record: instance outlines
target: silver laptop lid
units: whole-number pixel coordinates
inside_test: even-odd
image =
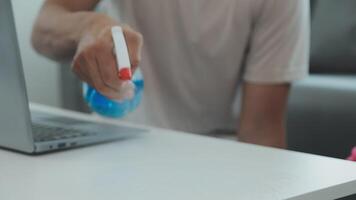
[[[16,34],[14,17],[11,2],[11,0],[0,0],[0,147],[3,147],[31,153],[34,151],[34,147],[31,129],[31,123],[27,97],[21,59]]]

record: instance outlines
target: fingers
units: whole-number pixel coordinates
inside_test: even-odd
[[[89,49],[82,51],[82,53],[78,55],[75,59],[73,67],[73,71],[78,75],[78,77],[84,81],[86,81],[89,85],[93,87],[103,95],[111,99],[121,99],[122,97],[118,95],[118,91],[105,84],[99,70],[99,66],[93,49],[87,50]]]
[[[107,48],[103,47],[101,47],[101,52],[96,54],[96,59],[99,72],[104,83],[105,84],[109,87],[117,91],[120,89],[121,83],[121,82],[118,76],[117,62],[115,57],[111,50]]]
[[[123,25],[123,30],[125,38],[128,48],[132,72],[134,73],[134,72],[138,66],[141,61],[141,54],[143,43],[143,36],[139,33],[135,31],[128,26]]]
[[[94,84],[90,81],[92,80],[88,77],[91,77],[85,72],[87,71],[82,69],[84,65],[80,63],[79,59],[75,59],[72,64],[72,70],[79,78],[81,80],[87,83],[92,86]]]

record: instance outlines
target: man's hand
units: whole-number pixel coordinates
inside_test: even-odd
[[[89,30],[84,33],[79,42],[77,50],[72,63],[72,69],[78,76],[82,80],[86,82],[102,94],[112,99],[122,99],[118,92],[121,86],[122,81],[118,78],[117,61],[114,52],[114,47],[111,32],[112,25],[113,26],[119,25],[110,18],[104,15],[98,17],[96,22],[91,26]],[[128,47],[132,71],[133,73],[140,61],[141,48],[143,40],[141,35],[127,26],[122,26],[125,37]]]
[[[60,61],[72,60],[72,69],[80,79],[86,82],[102,94],[113,99],[122,99],[118,92],[121,82],[118,77],[117,62],[113,51],[114,47],[111,32],[111,26],[122,26],[127,45],[133,72],[138,65],[141,57],[141,51],[143,40],[141,34],[131,29],[129,26],[120,24],[106,15],[93,12],[92,10],[100,0],[46,0],[41,10],[33,30],[32,39],[32,43],[36,50],[50,58]]]
[[[288,96],[289,84],[263,85],[257,84],[245,83],[243,89],[243,93],[242,108],[240,116],[240,120],[238,134],[239,141],[250,143],[281,148],[286,148],[285,113]]]

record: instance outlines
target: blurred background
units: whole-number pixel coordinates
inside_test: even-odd
[[[341,0],[337,1],[329,0],[311,1],[311,25],[312,25],[310,62],[311,76],[293,86],[290,98],[288,116],[288,138],[289,148],[294,150],[340,158],[344,158],[348,155],[350,150],[356,143],[356,0]],[[23,61],[28,92],[30,101],[43,104],[82,111],[86,110],[81,98],[81,85],[70,71],[68,64],[57,64],[35,53],[30,45],[30,36],[33,23],[43,0],[33,0],[29,1],[17,0],[12,0],[14,5],[16,22],[21,53]]]
[[[62,107],[62,100],[60,92],[61,91],[60,74],[60,69],[55,62],[53,62],[37,54],[32,48],[30,41],[32,26],[39,10],[44,0],[33,0],[29,1],[17,0],[12,0],[13,2],[16,25],[22,60],[24,65],[25,75],[29,97],[31,101],[45,104],[58,107]]]

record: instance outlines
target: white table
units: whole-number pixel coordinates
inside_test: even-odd
[[[149,132],[127,140],[82,148],[38,156],[29,156],[8,151],[0,150],[0,200],[7,200],[162,200],[228,200],[245,199],[250,200],[303,199],[324,200],[347,196],[356,192],[356,163],[330,158],[251,145],[159,129],[150,128]],[[96,120],[94,117],[71,112],[33,105],[34,110],[46,110],[64,115],[69,115],[81,118]],[[110,123],[124,124],[122,122],[113,122],[106,120]]]

